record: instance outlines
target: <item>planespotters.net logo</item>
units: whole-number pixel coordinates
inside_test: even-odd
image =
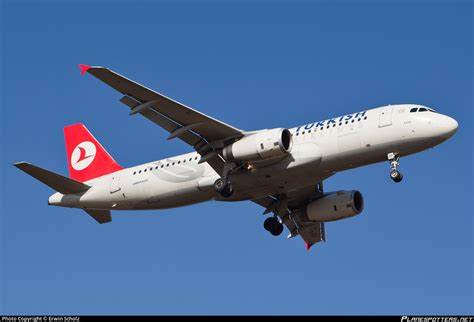
[[[93,161],[95,157],[96,153],[96,146],[92,142],[88,141],[84,141],[77,145],[74,149],[71,155],[70,159],[71,165],[75,170],[79,171],[83,170],[89,166]]]
[[[471,316],[465,316],[467,317],[459,316],[428,316],[424,317],[418,316],[410,317],[406,316],[402,316],[401,321],[402,322],[474,322],[474,318]]]

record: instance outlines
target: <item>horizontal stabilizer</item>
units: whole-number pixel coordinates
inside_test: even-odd
[[[26,173],[50,187],[55,190],[63,194],[71,194],[83,192],[89,189],[90,186],[74,180],[55,173],[36,166],[26,162],[18,162],[13,165]]]
[[[112,221],[111,212],[108,210],[104,210],[84,209],[89,215],[99,223],[101,224],[105,223],[110,222]]]

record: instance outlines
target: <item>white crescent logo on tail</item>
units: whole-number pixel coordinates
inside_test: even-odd
[[[95,157],[96,153],[96,146],[92,142],[88,141],[84,141],[77,145],[74,149],[71,155],[70,159],[71,165],[75,170],[80,171],[88,167],[93,161]]]

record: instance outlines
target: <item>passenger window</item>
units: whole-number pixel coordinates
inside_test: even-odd
[[[145,169],[144,172],[147,172],[147,169]]]
[[[364,120],[367,120],[367,116],[366,117],[365,115]]]
[[[136,172],[137,171],[133,172],[133,175],[137,174],[136,173]]]
[[[138,173],[140,174],[142,171],[141,169]]]
[[[165,166],[162,164],[161,167],[162,168]]]

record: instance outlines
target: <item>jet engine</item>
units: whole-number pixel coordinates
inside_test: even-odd
[[[223,155],[226,160],[231,162],[238,161],[259,161],[277,158],[285,156],[290,153],[293,145],[291,132],[288,129],[276,128],[277,129],[265,130],[250,134],[228,146],[223,149]]]
[[[363,195],[358,191],[354,190],[352,191],[339,191],[330,193],[319,199],[309,203],[306,207],[305,211],[303,211],[309,221],[324,222],[329,221],[333,221],[357,215],[363,211],[364,204]]]

